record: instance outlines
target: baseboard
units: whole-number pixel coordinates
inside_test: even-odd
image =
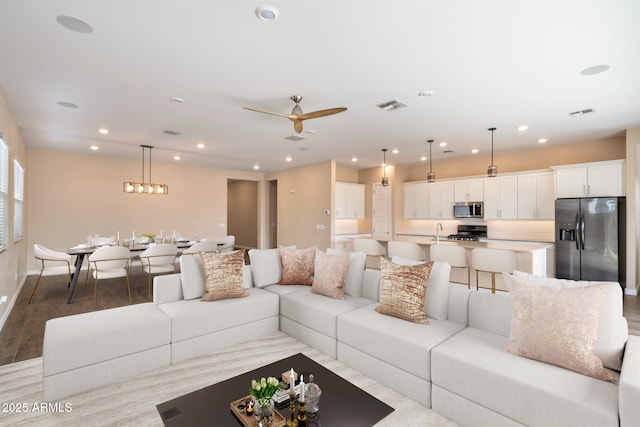
[[[19,296],[28,276],[29,275],[24,275],[17,289],[14,293],[12,298],[7,307],[0,320],[0,332],[2,332],[4,326]]]
[[[624,293],[625,295],[636,296],[638,295],[638,289],[636,288],[632,289],[628,288],[624,288]]]

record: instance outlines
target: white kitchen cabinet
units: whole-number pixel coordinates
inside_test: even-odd
[[[428,202],[429,186],[427,182],[406,182],[404,185],[404,217],[407,219],[427,219],[429,214],[428,207]]]
[[[625,195],[625,191],[624,160],[611,161],[561,166],[554,166],[555,174],[555,194],[556,198],[590,197],[617,197]]]
[[[483,187],[483,178],[475,178],[473,179],[460,179],[454,181],[454,202],[481,202],[484,200]]]
[[[491,178],[484,178],[484,220],[505,219],[517,219],[517,204],[518,196],[517,175],[501,175]]]
[[[335,219],[363,219],[365,216],[365,185],[363,184],[340,182],[336,182],[335,191]]]
[[[453,210],[454,188],[453,181],[437,181],[429,184],[429,218],[434,219],[444,219],[453,218]]]
[[[554,172],[538,172],[540,173],[518,174],[517,209],[517,219],[549,220],[554,218]]]

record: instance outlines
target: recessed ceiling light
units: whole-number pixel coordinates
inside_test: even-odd
[[[423,156],[419,159],[422,161],[426,161],[427,159],[427,157],[425,156]]]
[[[93,146],[90,146],[90,149],[94,151],[98,150],[99,148],[99,147],[95,145],[91,145]]]
[[[439,145],[441,147],[445,147],[449,144],[448,143],[443,141],[444,142],[440,142]]]
[[[172,158],[175,160],[179,160],[182,158],[178,155],[176,155]]]
[[[254,171],[255,170],[259,170],[260,166],[259,168],[259,164],[258,166],[257,164],[253,166]]]
[[[540,138],[539,140],[538,138],[538,143],[546,143],[548,141],[547,138]]]
[[[476,154],[480,151],[477,149],[473,149],[472,148],[471,153]]]
[[[517,130],[521,132],[524,131],[525,131],[529,128],[528,127],[527,125],[521,125],[517,127]]]
[[[197,146],[197,148],[201,149],[205,148],[205,145],[202,143],[198,143]]]
[[[57,104],[63,107],[70,108],[78,108],[80,107],[76,104],[71,102],[64,101],[61,101],[57,102]]]
[[[397,149],[393,149],[392,152],[394,154],[398,154],[399,152],[399,150]]]
[[[351,161],[353,162],[357,162],[358,160],[358,158],[356,157],[352,157]]]
[[[278,18],[279,12],[275,7],[268,5],[262,5],[255,8],[255,13],[258,18],[265,21],[272,21]]]
[[[169,98],[169,101],[175,103],[183,103],[184,101],[184,99],[179,97],[173,97]]]
[[[56,17],[57,22],[62,26],[72,31],[85,34],[92,33],[93,29],[89,24],[82,20],[74,17],[64,15],[60,15]]]
[[[584,69],[580,72],[581,75],[586,76],[598,74],[607,71],[610,67],[609,65],[603,64],[602,65],[598,65],[589,67]]]
[[[285,160],[288,162],[291,162],[292,161],[292,157],[291,156],[287,156]]]
[[[105,128],[101,128],[97,131],[101,134],[105,135],[109,133],[109,130]]]

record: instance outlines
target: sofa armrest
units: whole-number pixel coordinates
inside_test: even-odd
[[[380,270],[365,269],[364,274],[362,290],[362,296],[373,301],[379,302]]]
[[[184,299],[181,280],[181,274],[177,273],[177,274],[164,275],[156,276],[153,281],[153,302],[157,305],[165,304],[170,302],[179,301]]]
[[[620,424],[621,427],[637,426],[640,418],[640,336],[629,336],[625,349],[622,367],[619,380],[618,397]]]

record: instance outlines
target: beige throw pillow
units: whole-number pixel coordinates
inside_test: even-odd
[[[388,315],[419,324],[429,324],[424,308],[427,283],[434,262],[410,266],[397,265],[381,257],[380,290],[380,303],[375,310],[382,314]]]
[[[326,254],[316,248],[315,261],[315,269],[312,286],[312,292],[332,298],[337,299],[344,299],[345,289],[345,283],[350,260],[350,254],[346,253],[331,255]]]
[[[281,247],[280,252],[282,264],[282,276],[279,284],[284,285],[312,285],[314,272],[315,256],[317,245],[304,249],[300,249]]]
[[[245,297],[249,295],[242,285],[242,274],[244,259],[244,250],[240,250],[229,254],[200,253],[203,263],[206,278],[205,287],[205,293],[202,297],[201,301],[214,301],[223,299]]]
[[[597,285],[585,287],[561,289],[541,286],[531,286],[519,279],[505,273],[504,277],[510,293],[513,317],[512,334],[514,338],[504,345],[506,350],[517,355],[562,367],[588,376],[607,381],[615,381],[616,377],[612,372],[604,368],[603,363],[594,353],[597,343],[597,337],[600,312],[606,291],[606,285]]]

